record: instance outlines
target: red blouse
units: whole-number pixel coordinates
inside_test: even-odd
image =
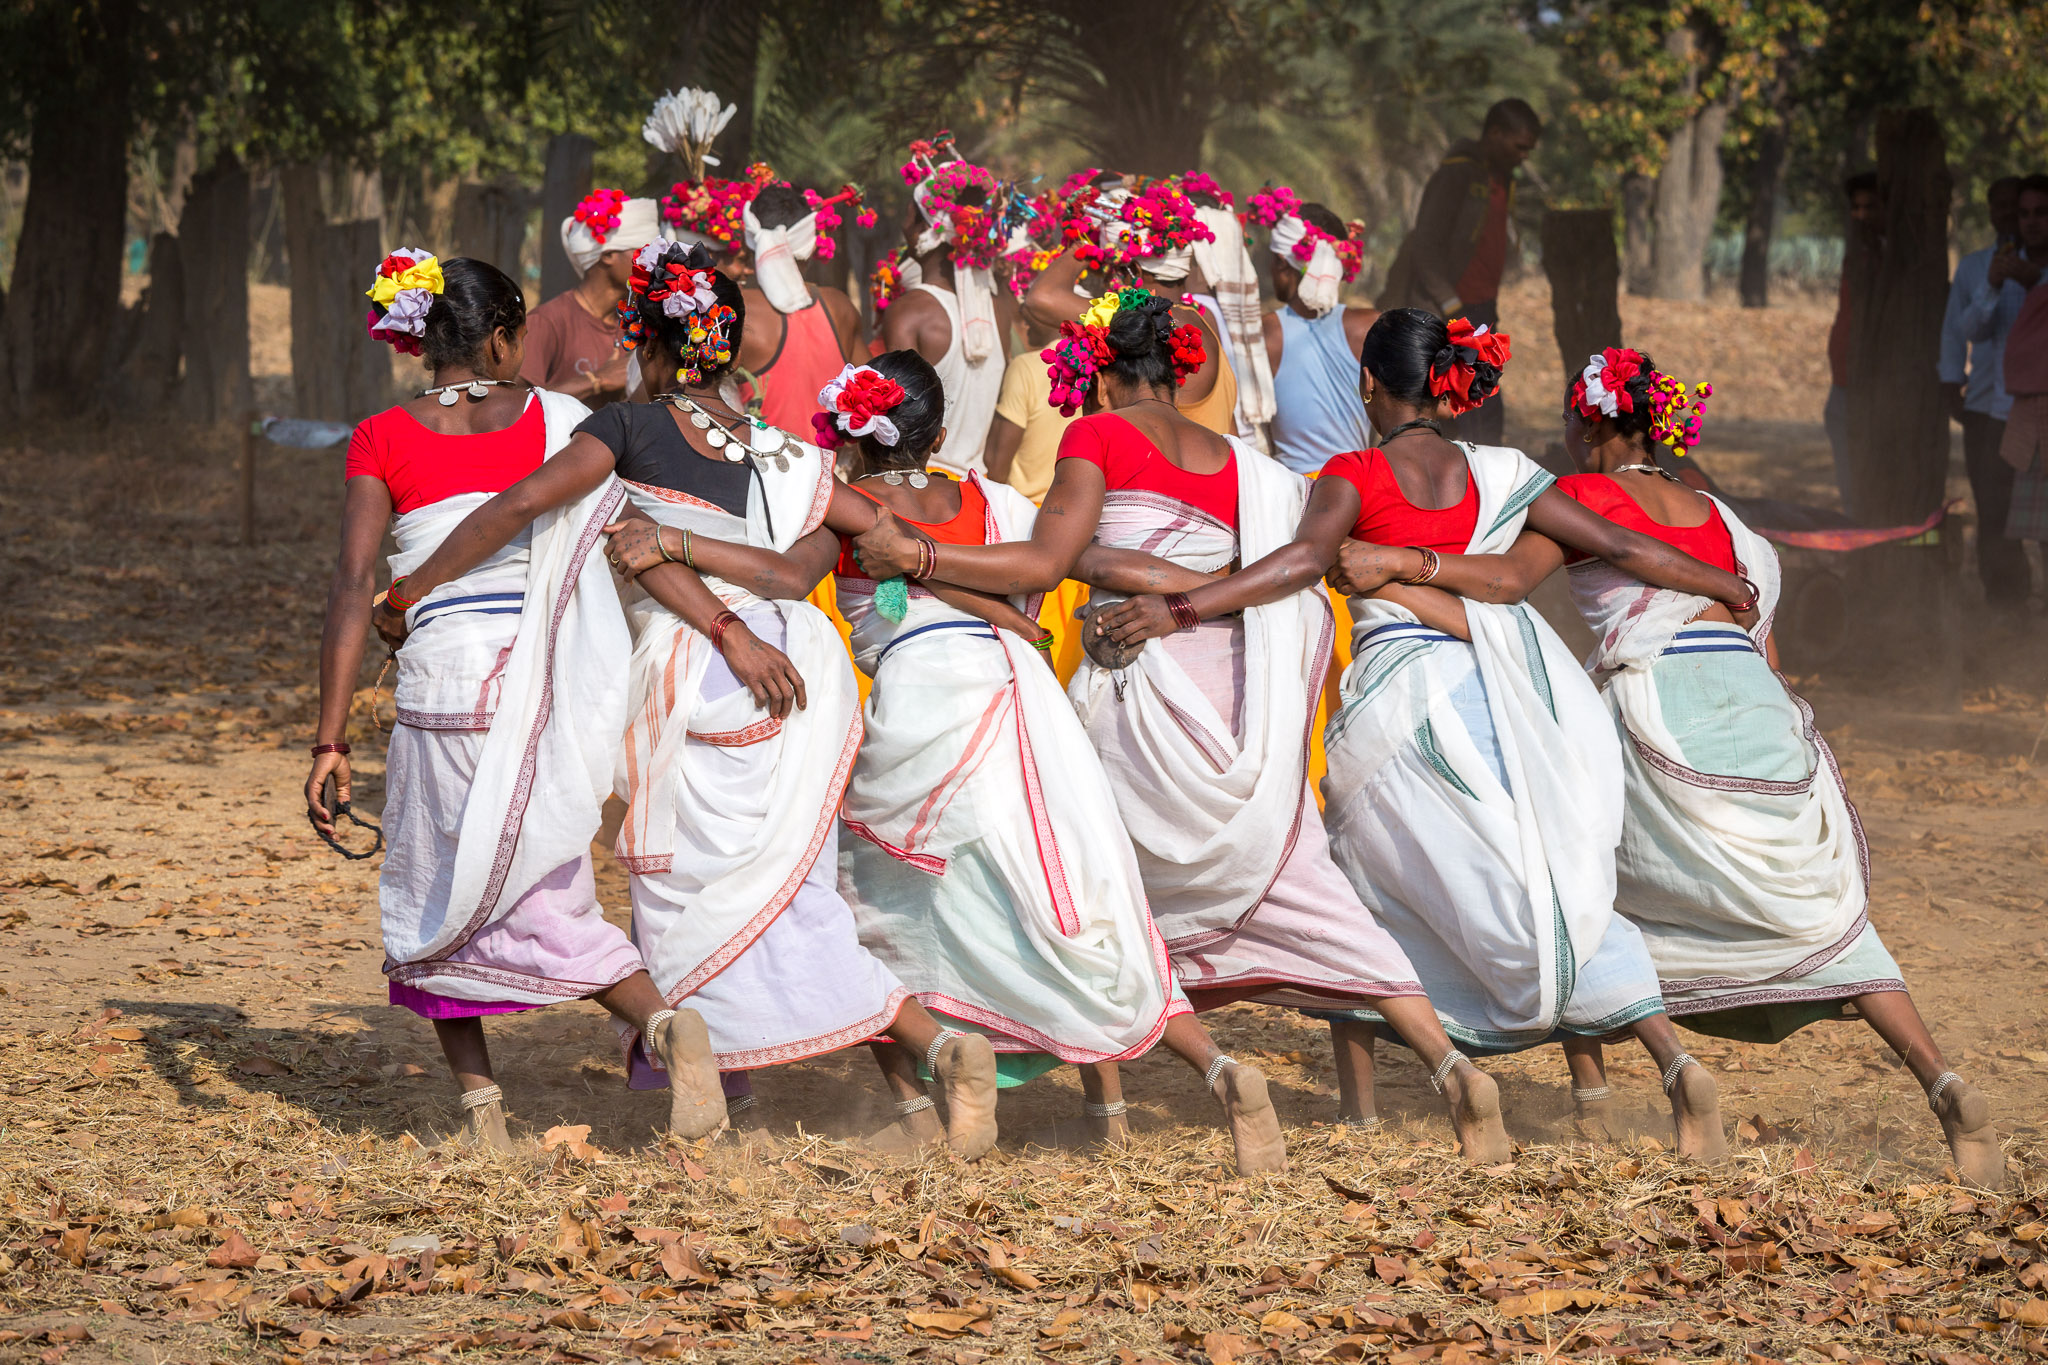
[[[1613,478],[1602,473],[1568,475],[1557,480],[1557,488],[1590,510],[1615,523],[1661,541],[1704,562],[1734,574],[1737,570],[1732,540],[1717,506],[1710,504],[1710,517],[1700,525],[1689,527],[1668,526],[1655,521]],[[1578,562],[1588,557],[1573,550],[1568,557],[1570,562]]]
[[[982,545],[986,543],[987,515],[987,499],[974,482],[962,481],[960,487],[961,509],[953,518],[941,523],[922,523],[904,517],[904,520],[926,532],[937,542],[961,545]],[[861,579],[871,578],[853,557],[853,538],[840,534],[841,551],[835,572],[842,577]],[[855,490],[872,499],[872,495],[855,484]],[[933,478],[947,477],[934,473]]]
[[[1102,469],[1107,489],[1156,492],[1189,504],[1235,530],[1238,493],[1234,448],[1224,467],[1208,475],[1189,471],[1172,462],[1131,422],[1113,413],[1099,413],[1071,421],[1062,437],[1056,458],[1080,458]]]
[[[1405,498],[1382,450],[1374,449],[1341,453],[1328,460],[1318,477],[1341,479],[1353,485],[1361,498],[1361,515],[1350,532],[1353,538],[1383,545],[1428,547],[1441,553],[1466,553],[1475,534],[1479,504],[1477,489],[1468,472],[1466,493],[1459,503],[1443,509],[1417,508]]]
[[[378,477],[390,490],[395,514],[403,514],[462,493],[500,493],[540,467],[545,454],[546,428],[542,403],[530,396],[520,418],[507,428],[487,433],[451,435],[431,431],[402,407],[393,407],[362,421],[353,433],[345,463],[345,480],[364,475]]]

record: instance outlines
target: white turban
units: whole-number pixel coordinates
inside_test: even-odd
[[[1312,316],[1321,317],[1339,303],[1342,280],[1342,269],[1332,244],[1325,238],[1317,237],[1310,258],[1304,263],[1294,254],[1294,247],[1308,236],[1307,225],[1299,216],[1289,215],[1280,219],[1272,229],[1270,246],[1273,253],[1282,257],[1301,273],[1302,279],[1296,291],[1296,301]]]
[[[563,249],[579,277],[595,264],[602,253],[615,250],[637,251],[660,236],[657,203],[653,198],[626,199],[619,207],[619,223],[600,244],[587,226],[572,216],[561,221],[560,233]]]
[[[1256,267],[1246,245],[1242,224],[1233,212],[1223,207],[1197,206],[1195,217],[1212,231],[1215,240],[1192,243],[1194,258],[1215,298],[1224,323],[1224,339],[1238,387],[1238,433],[1264,449],[1261,427],[1272,420],[1276,407],[1270,364],[1263,338],[1260,290]]]
[[[815,212],[807,214],[792,225],[768,228],[759,224],[750,201],[744,209],[745,244],[754,257],[756,281],[774,308],[785,314],[796,312],[810,305],[810,295],[800,270],[801,263],[813,258],[817,244]]]

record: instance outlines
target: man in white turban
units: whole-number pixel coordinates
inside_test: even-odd
[[[818,252],[817,213],[802,191],[783,185],[765,185],[744,209],[746,253],[753,266],[753,276],[743,289],[747,306],[739,363],[755,377],[764,422],[808,437],[820,390],[850,361],[865,356],[859,312],[845,290],[806,281],[801,267]]]
[[[581,278],[577,286],[544,302],[529,314],[521,377],[538,386],[573,396],[592,405],[624,397],[627,383],[628,353],[621,347],[618,305],[626,296],[634,255],[659,235],[656,200],[626,197],[620,190],[594,189],[560,225],[562,248]]]
[[[1307,203],[1274,223],[1271,240],[1273,285],[1281,306],[1263,316],[1264,353],[1272,376],[1274,412],[1270,427],[1273,456],[1293,471],[1313,476],[1336,454],[1370,448],[1374,438],[1360,394],[1360,355],[1365,335],[1379,315],[1374,309],[1341,304],[1344,269],[1334,245],[1346,237],[1346,224],[1321,204]],[[1310,247],[1305,258],[1299,248],[1306,241]]]

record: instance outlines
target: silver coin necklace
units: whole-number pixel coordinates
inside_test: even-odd
[[[744,461],[749,454],[774,460],[779,473],[788,471],[789,440],[783,431],[750,415],[743,416],[744,432],[723,422],[690,398],[677,394],[668,397],[686,413],[691,424],[704,433],[706,442],[727,460],[735,463]]]
[[[465,381],[422,389],[417,397],[438,397],[439,404],[445,407],[454,406],[465,393],[473,401],[480,400],[487,396],[490,386],[511,386],[522,382],[515,380],[473,378]]]

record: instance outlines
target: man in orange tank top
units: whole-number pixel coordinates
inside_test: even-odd
[[[818,232],[814,212],[803,192],[783,184],[764,186],[745,208],[745,240],[754,278],[744,289],[748,310],[739,363],[759,380],[762,418],[770,424],[801,435],[808,432],[818,393],[861,348],[861,320],[851,299],[842,289],[805,282],[800,266],[815,253]]]

